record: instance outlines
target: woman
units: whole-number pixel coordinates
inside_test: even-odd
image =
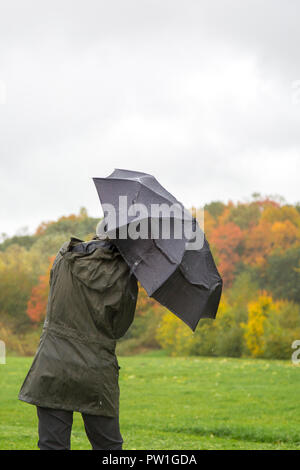
[[[50,291],[48,300],[47,313],[38,349],[31,367],[20,390],[19,399],[28,403],[36,405],[39,422],[39,440],[38,445],[41,450],[70,449],[70,438],[74,411],[81,411],[87,435],[94,450],[121,449],[123,442],[119,427],[119,368],[115,352],[116,340],[123,336],[133,321],[137,297],[137,282],[115,246],[108,241],[101,240],[96,237],[88,243],[73,237],[62,246],[57,255],[50,273]]]

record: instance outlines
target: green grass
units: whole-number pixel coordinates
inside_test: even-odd
[[[293,366],[291,362],[237,359],[207,358],[192,357],[186,358],[171,358],[159,353],[119,358],[120,366],[121,410],[120,419],[125,449],[158,449],[162,450],[175,449],[300,449],[300,416],[299,397],[300,367]],[[0,365],[0,449],[37,449],[37,421],[35,407],[18,401],[17,394],[31,362],[30,358],[8,357],[6,365]],[[85,435],[81,414],[75,413],[72,440],[72,449],[89,449],[90,446]]]

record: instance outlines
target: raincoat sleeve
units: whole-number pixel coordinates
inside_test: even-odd
[[[118,339],[125,335],[133,321],[134,317],[137,299],[138,292],[138,288],[137,281],[134,275],[130,273],[128,279],[126,289],[122,298],[122,301],[120,306],[113,316],[113,326],[114,338]]]

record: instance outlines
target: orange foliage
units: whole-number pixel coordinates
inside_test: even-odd
[[[48,227],[54,224],[65,221],[70,221],[75,222],[73,221],[79,220],[87,216],[87,212],[83,207],[80,211],[79,215],[71,214],[68,216],[61,216],[55,223],[54,221],[44,222],[41,223],[36,230],[35,235],[43,235],[46,231]]]
[[[39,322],[45,317],[46,313],[47,304],[49,291],[49,281],[50,271],[55,257],[51,257],[51,261],[46,274],[39,277],[39,281],[37,285],[32,288],[31,295],[27,305],[27,314],[31,320],[35,323]]]
[[[213,230],[210,237],[210,241],[217,250],[217,254],[218,268],[225,284],[227,286],[231,284],[234,278],[234,270],[235,266],[240,260],[240,256],[238,249],[243,239],[243,232],[237,225],[232,222],[218,225],[218,227]]]
[[[142,316],[146,314],[148,312],[149,308],[156,309],[162,308],[161,307],[161,305],[154,299],[149,297],[144,288],[138,283],[139,290],[136,311],[136,315],[138,316]]]
[[[270,235],[272,226],[270,222],[261,219],[259,223],[248,231],[245,238],[245,245],[244,260],[247,264],[254,265],[262,266],[266,262],[266,258],[270,253],[273,247],[273,243]]]
[[[38,235],[43,235],[49,226],[55,223],[56,222],[51,221],[49,222],[42,222],[38,227],[36,230],[35,235],[40,236]]]
[[[223,225],[231,221],[230,220],[231,209],[235,207],[232,201],[229,201],[223,212],[218,218],[218,226]]]

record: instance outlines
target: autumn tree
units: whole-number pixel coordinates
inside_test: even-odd
[[[32,288],[31,295],[28,301],[27,308],[27,314],[33,323],[39,323],[45,317],[46,313],[47,304],[49,291],[49,278],[52,265],[55,257],[52,257],[48,268],[46,274],[39,277],[39,281],[37,285]]]
[[[241,259],[239,249],[241,246],[243,238],[243,232],[237,225],[232,222],[227,222],[229,223],[222,224],[215,228],[211,233],[210,242],[216,247],[218,260],[218,268],[223,278],[225,287],[231,286],[234,277],[235,268]]]
[[[258,357],[263,356],[264,350],[265,349],[264,332],[265,323],[270,312],[272,308],[277,308],[272,303],[272,297],[265,292],[263,292],[258,298],[257,300],[253,301],[248,304],[248,323],[243,325],[245,329],[245,337],[247,346],[250,352],[253,357]]]
[[[263,281],[268,290],[273,293],[274,297],[277,299],[285,299],[300,303],[300,246],[295,246],[283,251],[275,251],[267,260],[267,266]]]
[[[1,320],[6,322],[9,326],[20,331],[28,324],[28,318],[26,314],[26,305],[31,292],[32,287],[36,280],[36,276],[34,262],[34,258],[31,252],[27,251],[24,247],[17,245],[10,245],[4,252],[0,252],[0,308]]]

